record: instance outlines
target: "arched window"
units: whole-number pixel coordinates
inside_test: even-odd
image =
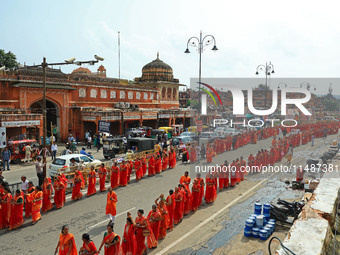
[[[128,91],[128,99],[133,99],[133,95],[134,93],[130,91],[129,93]]]
[[[143,94],[144,97],[143,98],[144,100],[148,100],[148,94],[149,93],[145,92]]]
[[[140,92],[136,92],[136,99],[139,100],[141,99],[141,93]]]
[[[162,100],[165,100],[166,98],[166,88],[163,87],[162,90]]]
[[[86,89],[82,88],[80,89],[79,90],[79,97],[83,97],[81,98],[86,97]]]
[[[103,89],[101,91],[101,98],[107,98],[107,91]]]
[[[120,99],[125,99],[125,91],[120,91]]]
[[[173,98],[173,99],[177,99],[177,89],[175,88],[173,88],[173,96],[172,94]]]
[[[90,93],[90,97],[92,98],[96,98],[97,96],[97,90],[95,89],[91,89]]]
[[[114,98],[112,99],[116,98],[116,90],[115,92],[114,90],[110,92],[110,98]]]
[[[172,92],[171,88],[168,88],[167,91],[167,99],[170,100],[172,99]]]
[[[150,93],[150,100],[154,100],[154,93]]]

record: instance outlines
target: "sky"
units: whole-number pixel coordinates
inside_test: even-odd
[[[218,51],[213,52],[210,45],[206,47],[202,55],[202,78],[231,78],[240,77],[255,78],[256,67],[269,61],[274,65],[275,71],[272,78],[330,78],[339,77],[340,67],[340,18],[338,1],[316,1],[294,0],[279,1],[259,0],[221,1],[179,0],[71,0],[46,1],[36,0],[29,1],[1,1],[0,48],[15,53],[19,62],[28,65],[41,63],[43,56],[47,57],[47,62],[60,62],[75,56],[77,60],[91,60],[95,54],[106,58],[102,63],[106,68],[108,77],[118,77],[118,30],[121,36],[121,78],[131,80],[141,76],[142,67],[156,58],[158,51],[161,59],[173,68],[174,77],[179,79],[182,84],[190,85],[190,78],[198,77],[199,55],[195,49],[189,46],[191,54],[184,54],[188,39],[193,36],[199,36],[200,30],[205,35],[215,36]],[[328,92],[328,86],[320,84],[313,84],[317,89],[316,94],[324,94]],[[333,94],[340,94],[340,83],[332,83]],[[78,66],[65,66],[61,69],[68,74]],[[258,75],[259,83],[264,83],[264,72]],[[84,66],[95,72],[99,64],[95,66]]]

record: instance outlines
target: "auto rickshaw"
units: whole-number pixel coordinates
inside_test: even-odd
[[[11,153],[11,162],[17,164],[21,163],[21,159],[25,159],[25,151],[24,149],[25,145],[29,144],[31,147],[32,149],[33,145],[34,144],[38,142],[36,140],[32,140],[28,139],[27,140],[23,140],[11,141],[8,142],[8,147]],[[32,152],[30,157],[32,157]]]
[[[126,145],[123,141],[123,138],[107,138],[103,140],[103,154],[105,159],[108,159],[113,158],[118,154],[122,154],[126,153]]]
[[[173,128],[171,127],[159,127],[159,130],[164,130],[170,140],[171,136],[172,138],[173,132]]]
[[[127,144],[127,149],[130,149],[135,152],[141,152],[154,149],[154,147],[157,141],[156,140],[151,138],[146,138],[141,137],[137,138],[134,138],[128,139]]]

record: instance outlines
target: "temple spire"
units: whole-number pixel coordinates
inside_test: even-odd
[[[159,51],[157,51],[157,59],[159,59]]]

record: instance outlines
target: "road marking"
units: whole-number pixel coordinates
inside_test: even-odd
[[[263,183],[267,181],[268,180],[263,180],[250,189],[245,193],[235,199],[228,204],[224,207],[208,218],[204,221],[202,222],[194,228],[190,230],[190,231],[162,250],[156,253],[157,255],[161,255],[164,254],[176,245],[185,239],[192,234],[197,230],[213,219],[215,218],[224,211],[230,207],[234,204],[239,200],[249,193],[257,187]]]
[[[68,195],[67,197],[66,195],[66,201],[72,198],[72,195]],[[87,190],[83,190],[82,193],[84,197],[87,193]],[[104,186],[107,188],[111,186],[111,185],[112,184],[108,184]],[[130,180],[135,180],[136,178],[137,177],[133,177],[129,180],[132,181]]]
[[[102,224],[109,221],[108,220],[108,219],[105,220],[100,222],[92,226],[86,228],[86,230],[88,230]],[[116,215],[116,218],[133,210],[137,208],[136,207],[132,207],[134,208],[131,208],[123,212]]]

